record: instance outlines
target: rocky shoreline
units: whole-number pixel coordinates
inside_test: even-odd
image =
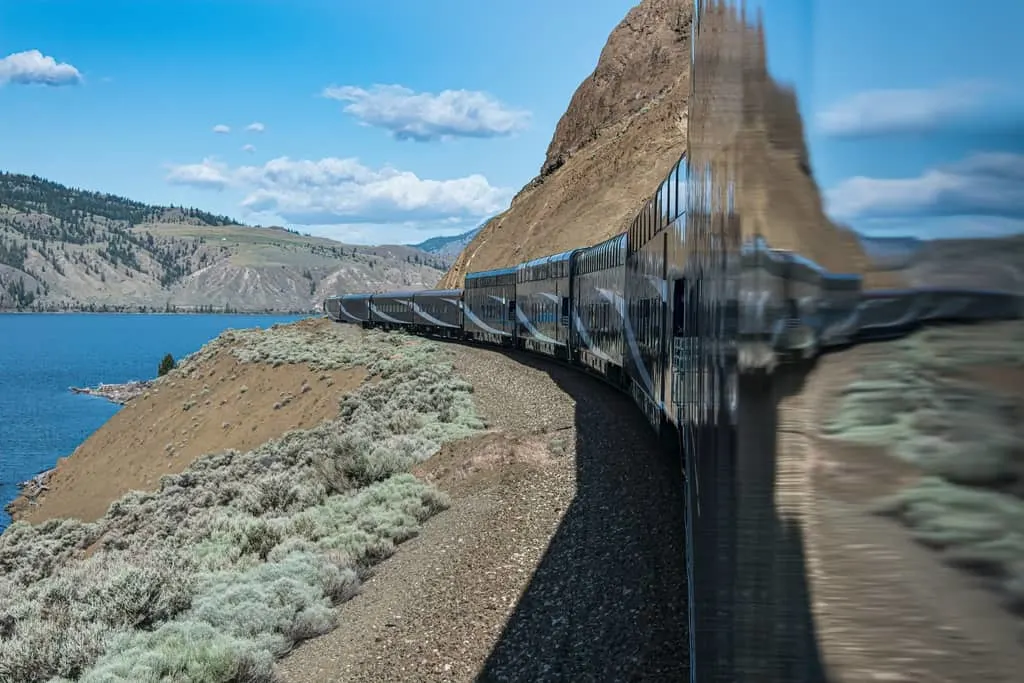
[[[121,405],[141,395],[152,387],[153,380],[133,381],[120,384],[101,384],[94,388],[84,387],[70,387],[71,393],[101,397]]]

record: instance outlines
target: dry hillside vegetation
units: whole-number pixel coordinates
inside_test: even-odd
[[[192,209],[152,206],[119,197],[74,189],[36,177],[0,173],[0,309],[55,311],[74,310],[175,310],[306,311],[319,306],[325,296],[338,293],[434,286],[448,262],[447,258],[407,246],[356,247],[279,228],[259,228],[237,225],[232,219]]]
[[[888,494],[873,503],[878,512],[903,521],[918,542],[938,551],[945,562],[980,575],[1010,609],[1024,616],[1024,392],[1024,324],[1014,322],[958,328],[935,328],[887,345],[887,351],[868,356],[842,390],[834,416],[823,428],[836,445],[849,444],[861,447],[852,463],[860,463],[851,473],[861,480],[858,489],[872,497]],[[871,450],[885,454],[880,459]]]
[[[120,497],[95,521],[53,519],[34,525],[18,520],[0,536],[0,681],[272,681],[273,661],[301,641],[337,627],[335,605],[353,596],[372,567],[418,533],[422,522],[449,505],[444,494],[408,472],[450,440],[471,436],[485,427],[475,412],[469,385],[456,377],[449,352],[435,343],[409,337],[328,325],[321,322],[225,333],[160,381],[148,399],[137,399],[117,417],[136,411],[139,431],[148,429],[147,405],[163,403],[167,411],[153,410],[159,432],[161,419],[188,426],[163,446],[164,436],[132,463],[155,474],[179,457],[183,463],[205,438],[212,447],[231,440],[215,432],[239,430],[236,445],[252,427],[245,397],[252,392],[252,411],[273,417],[280,431],[305,419],[308,428],[294,429],[263,444],[204,455],[159,478],[150,491],[132,491]],[[190,413],[225,409],[239,403],[239,425],[192,429]],[[273,369],[291,384],[259,393],[258,381]],[[64,490],[55,486],[48,496],[54,500],[92,494],[85,489]],[[324,406],[341,392],[338,412]],[[311,424],[319,410],[331,416],[316,426]],[[244,374],[252,383],[243,394],[238,382]],[[218,384],[218,373],[237,375]]]
[[[578,88],[556,129],[539,176],[522,189],[508,210],[488,222],[442,279],[444,286],[459,286],[467,272],[506,266],[547,254],[593,244],[625,230],[645,201],[650,198],[687,145],[687,137],[720,172],[733,174],[742,235],[762,234],[773,247],[796,250],[833,271],[865,273],[868,286],[897,286],[904,280],[896,274],[875,271],[854,233],[832,223],[823,211],[819,188],[814,180],[795,95],[767,75],[763,33],[728,13],[709,15],[699,55],[709,61],[694,88],[695,102],[690,102],[690,36],[693,0],[642,0],[611,33],[593,73]],[[727,55],[712,65],[719,52]]]

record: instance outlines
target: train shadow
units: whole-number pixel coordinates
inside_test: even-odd
[[[517,362],[544,371],[575,401],[577,492],[533,576],[475,681],[678,681],[690,679],[685,534],[685,486],[678,443],[657,439],[629,397],[574,368],[519,352],[504,351]],[[731,458],[705,458],[701,471],[703,515],[713,523],[695,533],[695,593],[703,617],[696,622],[699,681],[780,681],[809,683],[827,681],[814,624],[800,515],[780,513],[780,490],[787,486],[787,471],[799,466],[800,453],[779,453],[779,404],[800,391],[810,366],[790,369],[771,378],[741,381],[740,427],[726,436],[735,443]]]
[[[505,352],[514,360],[547,373],[575,402],[575,428],[576,493],[531,580],[479,674],[477,681],[561,681],[682,680],[687,669],[684,510],[682,474],[677,455],[663,449],[629,398],[599,380],[564,365],[518,352]]]
[[[718,466],[710,462],[700,466],[701,481],[706,484],[701,496],[708,520],[695,533],[695,592],[698,607],[697,638],[698,680],[815,683],[830,680],[823,663],[813,615],[809,573],[805,552],[805,513],[811,501],[806,478],[807,454],[796,438],[782,404],[802,391],[813,364],[783,367],[769,377],[744,376],[739,385],[740,398],[737,428],[731,436],[734,447]]]

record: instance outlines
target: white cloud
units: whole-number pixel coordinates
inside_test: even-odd
[[[246,131],[261,133],[265,131],[265,125],[260,122],[253,122],[246,127]]]
[[[847,179],[826,193],[826,200],[830,213],[839,219],[908,216],[977,216],[1024,217],[1024,155],[1005,153],[984,153],[974,155],[956,163],[927,170],[918,177],[889,179],[858,176]]]
[[[994,89],[987,84],[975,82],[963,82],[931,89],[886,89],[860,92],[819,113],[816,119],[819,129],[828,135],[851,137],[913,132],[935,129],[977,109],[985,96]]]
[[[218,124],[213,127],[212,131],[217,134],[226,134],[230,133],[231,129],[230,127],[224,124]]]
[[[324,89],[322,96],[349,103],[342,110],[356,117],[362,124],[387,129],[395,138],[422,141],[442,140],[458,137],[471,137],[484,138],[510,135],[526,126],[530,117],[528,112],[512,109],[486,93],[466,90],[446,90],[438,94],[418,93],[399,85],[376,85],[368,90],[352,86],[332,86]]]
[[[30,50],[25,52],[14,53],[0,59],[0,85],[6,83],[23,84],[36,84],[52,86],[77,85],[84,79],[78,69],[69,63],[59,63],[52,57],[43,55],[39,50]]]
[[[242,146],[241,150],[248,153],[253,153],[256,149],[254,145],[250,144],[246,144]]]
[[[355,159],[326,158],[318,160],[297,160],[281,157],[259,166],[252,165],[232,168],[212,158],[196,164],[172,166],[167,177],[168,182],[216,190],[233,189],[243,192],[241,206],[249,212],[279,217],[290,224],[302,225],[415,223],[454,219],[474,221],[503,210],[512,196],[509,190],[492,186],[483,175],[476,174],[449,180],[422,179],[413,173],[392,168],[370,169]]]

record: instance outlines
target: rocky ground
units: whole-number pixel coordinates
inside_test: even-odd
[[[456,347],[458,371],[474,384],[476,404],[491,425],[489,433],[453,444],[415,471],[450,494],[454,505],[436,517],[368,582],[363,593],[341,607],[341,621],[351,625],[300,646],[278,666],[285,681],[373,681],[680,680],[686,669],[686,614],[680,473],[675,460],[664,456],[629,400],[593,379],[552,363],[470,347]]]
[[[119,405],[123,405],[131,400],[144,394],[153,385],[152,381],[147,380],[143,381],[134,381],[118,384],[101,384],[95,387],[70,387],[71,393],[101,397]]]

